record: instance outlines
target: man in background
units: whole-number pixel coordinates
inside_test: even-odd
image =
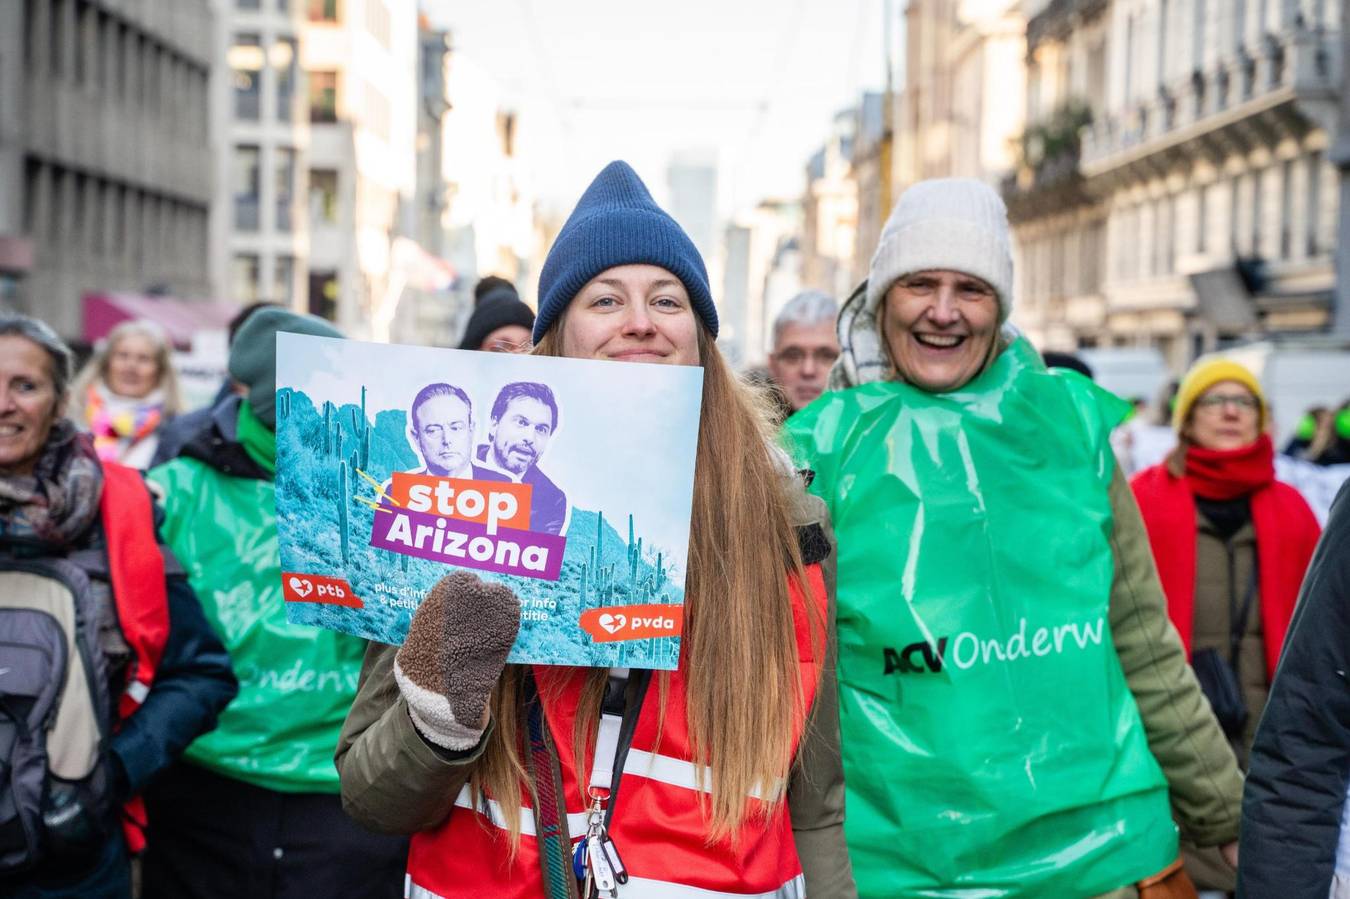
[[[841,352],[835,326],[838,311],[837,302],[820,291],[805,291],[792,298],[782,309],[772,325],[773,344],[768,363],[770,377],[781,393],[789,408],[788,415],[805,407],[821,395],[825,388],[829,371]]]

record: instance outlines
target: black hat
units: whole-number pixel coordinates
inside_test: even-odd
[[[488,293],[479,302],[470,318],[459,348],[469,350],[479,350],[484,340],[496,329],[509,325],[518,325],[528,330],[532,329],[535,319],[533,310],[517,298],[513,289],[499,288]]]

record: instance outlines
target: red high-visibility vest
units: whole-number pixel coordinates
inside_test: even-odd
[[[663,728],[658,728],[659,704],[653,696],[643,704],[623,768],[615,811],[609,830],[631,878],[619,890],[624,899],[746,897],[794,899],[804,896],[804,882],[785,800],[778,799],[765,816],[750,814],[740,828],[738,840],[707,846],[706,795],[710,779],[706,769],[700,781],[692,760],[686,724],[684,665],[671,676]],[[489,896],[499,899],[536,899],[546,895],[528,790],[520,796],[522,833],[519,850],[512,860],[500,804],[490,797],[486,807],[475,808],[466,785],[443,824],[412,836],[405,895],[417,899],[453,899]],[[533,670],[548,727],[558,751],[570,835],[574,846],[585,832],[586,806],[582,785],[590,766],[579,774],[572,749],[573,724],[587,669],[536,666]],[[801,669],[804,711],[813,703],[825,643],[822,631],[811,640],[804,593],[793,578],[789,582]],[[819,564],[805,568],[819,627],[825,622],[827,597]],[[799,741],[806,717],[794,722],[794,745]]]

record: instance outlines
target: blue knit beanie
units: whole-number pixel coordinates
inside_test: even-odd
[[[658,207],[634,170],[626,162],[616,161],[605,167],[590,185],[557,236],[540,273],[538,310],[532,337],[537,344],[583,286],[606,269],[627,264],[651,264],[673,273],[688,291],[693,308],[713,337],[718,333],[718,320],[710,289],[706,267],[696,247],[674,219]]]

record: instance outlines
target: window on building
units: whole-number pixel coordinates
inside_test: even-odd
[[[292,212],[295,195],[294,187],[296,172],[296,150],[289,148],[278,148],[276,160],[276,229],[286,233],[292,230]]]
[[[1154,228],[1155,238],[1155,274],[1166,275],[1172,273],[1174,260],[1174,244],[1172,237],[1174,213],[1173,200],[1170,195],[1159,199],[1155,206],[1155,223]]]
[[[337,109],[338,77],[336,71],[313,71],[308,74],[309,118],[312,123],[332,123],[337,121]]]
[[[339,289],[338,277],[335,271],[311,271],[308,278],[307,307],[309,313],[334,322],[337,316]]]
[[[1308,154],[1306,164],[1307,192],[1306,227],[1306,252],[1308,257],[1315,257],[1321,252],[1320,237],[1320,227],[1321,205],[1320,201],[1322,170],[1322,151],[1313,151]]]
[[[1266,178],[1264,170],[1256,170],[1251,173],[1251,216],[1250,253],[1255,256],[1259,256],[1263,254],[1262,234],[1263,230],[1263,197]]]
[[[22,12],[25,31],[23,43],[23,57],[25,75],[32,75],[35,63],[35,54],[40,38],[37,17],[37,5],[36,0],[23,0],[23,8]]]
[[[1238,239],[1240,233],[1239,224],[1242,207],[1242,183],[1245,176],[1238,175],[1233,177],[1230,181],[1229,211],[1230,235],[1230,251],[1234,257],[1240,254]]]
[[[234,148],[233,180],[234,210],[234,226],[237,231],[257,231],[259,227],[261,197],[260,180],[261,152],[257,145],[241,145]]]
[[[1202,254],[1206,252],[1208,220],[1208,208],[1210,185],[1201,185],[1196,190],[1195,241],[1195,252]]]
[[[114,27],[113,46],[113,76],[116,87],[116,96],[125,103],[132,95],[131,78],[128,65],[129,45],[130,36],[128,27],[124,24],[119,23]]]
[[[259,256],[250,254],[241,254],[234,256],[232,262],[232,276],[233,300],[241,306],[260,301],[259,290]]]
[[[84,0],[77,0],[75,24],[76,28],[74,46],[75,80],[82,85],[96,84],[99,67],[99,50],[97,42],[97,25],[98,13],[92,5]]]
[[[1280,206],[1280,225],[1279,258],[1288,259],[1292,254],[1292,233],[1293,223],[1292,218],[1293,168],[1294,164],[1292,159],[1286,159],[1281,163]]]
[[[1191,67],[1193,71],[1201,71],[1204,67],[1204,53],[1206,33],[1206,3],[1201,0],[1192,0],[1192,28]]]
[[[261,78],[263,66],[263,53],[259,34],[235,34],[227,59],[232,73],[235,117],[240,120],[255,121],[260,118],[261,106]]]
[[[110,222],[110,256],[119,257],[125,252],[126,246],[125,236],[126,220],[127,189],[121,185],[114,185],[111,190],[109,218]]]
[[[159,48],[148,38],[140,41],[141,53],[139,57],[142,71],[141,78],[142,93],[141,99],[145,109],[153,115],[158,114],[160,108],[161,84],[158,68]]]
[[[1157,33],[1156,82],[1159,87],[1166,86],[1167,80],[1168,61],[1167,56],[1168,45],[1167,36],[1170,7],[1168,0],[1159,0],[1158,8]]]
[[[338,0],[307,0],[307,16],[310,21],[321,22],[337,22],[339,18],[339,9]]]
[[[1135,48],[1135,18],[1132,14],[1127,18],[1124,53],[1123,94],[1127,104],[1132,102],[1134,98],[1133,79]]]
[[[64,35],[66,24],[65,12],[70,0],[51,0],[48,10],[49,24],[48,36],[49,42],[49,51],[48,60],[50,75],[53,79],[60,79],[64,73],[65,62],[64,53],[65,46]]]
[[[96,257],[102,257],[107,250],[106,233],[106,219],[108,188],[108,184],[100,179],[90,179],[88,186],[88,212],[90,224],[91,250]]]
[[[258,10],[261,8],[261,4],[260,0],[236,0],[236,5],[238,9],[245,10]]]
[[[40,228],[41,192],[44,188],[43,169],[42,163],[30,157],[25,160],[23,219],[24,234],[35,236],[41,233]]]
[[[309,216],[311,224],[334,224],[338,222],[338,172],[330,169],[311,169],[309,175]]]
[[[280,255],[275,259],[271,300],[290,307],[294,298],[294,257],[287,255]]]
[[[293,38],[284,38],[276,41],[271,48],[271,61],[276,77],[277,103],[277,119],[287,123],[293,119],[294,98],[298,72],[297,45]]]

